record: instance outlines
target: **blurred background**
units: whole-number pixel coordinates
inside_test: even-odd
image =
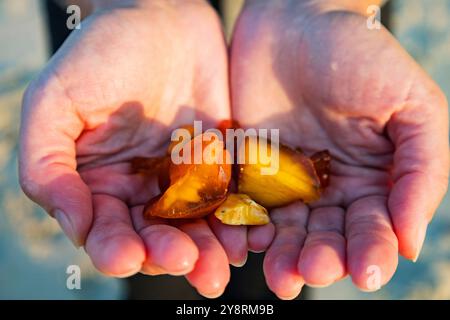
[[[23,195],[17,181],[17,153],[21,98],[28,82],[36,75],[46,62],[66,30],[64,17],[60,22],[54,19],[49,24],[48,15],[58,8],[43,0],[0,0],[0,232],[0,299],[90,299],[165,298],[192,299],[201,298],[180,278],[138,276],[127,280],[122,280],[105,277],[96,272],[83,250],[76,250],[60,231],[56,222]],[[428,234],[421,256],[416,264],[400,258],[399,267],[391,282],[376,293],[363,293],[354,288],[350,278],[324,289],[308,289],[304,297],[308,299],[450,299],[450,196],[446,196],[428,230]],[[391,0],[388,6],[383,9],[382,19],[406,49],[428,72],[450,97],[450,0]],[[266,290],[262,275],[259,255],[251,255],[248,268],[257,268],[258,276],[248,282],[237,269],[233,268],[233,277],[241,281],[240,294],[235,294],[236,288],[229,288],[224,297],[253,298],[253,293]],[[226,32],[229,34],[241,4],[242,0],[224,0],[221,6],[214,4],[222,12]],[[71,265],[79,265],[81,270],[81,290],[70,290],[66,287],[67,269]],[[61,34],[51,37],[49,31],[50,26]],[[264,298],[273,298],[269,293]]]

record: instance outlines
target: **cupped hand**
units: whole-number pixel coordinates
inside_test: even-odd
[[[322,5],[317,7],[314,1],[248,1],[238,21],[233,37],[231,59],[231,89],[233,117],[246,127],[279,128],[282,142],[295,147],[300,147],[308,154],[327,148],[332,156],[330,185],[319,201],[308,206],[298,203],[271,211],[271,217],[276,226],[276,235],[265,256],[264,271],[268,285],[279,297],[288,299],[297,296],[305,283],[312,286],[326,286],[350,274],[355,285],[363,290],[374,290],[389,281],[396,269],[399,253],[408,259],[417,260],[424,240],[427,226],[447,189],[448,171],[448,120],[446,99],[438,87],[402,48],[386,29],[368,30],[366,17],[356,12],[347,11],[343,8],[325,6],[328,1],[316,1]]]
[[[143,204],[159,192],[155,177],[149,178],[133,172],[129,163],[135,157],[164,155],[172,129],[203,119],[204,128],[215,126],[219,121],[230,117],[226,48],[219,20],[212,9],[202,0],[178,1],[143,0],[130,3],[122,7],[100,8],[82,22],[80,30],[75,30],[39,76],[30,85],[24,97],[20,142],[20,181],[25,193],[55,217],[71,240],[78,246],[83,245],[95,266],[106,275],[124,277],[135,273],[185,275],[190,282],[203,296],[214,297],[222,293],[230,277],[227,253],[232,264],[243,264],[247,254],[247,230],[243,228],[227,228],[211,218],[210,224],[204,219],[185,221],[176,225],[160,219],[145,221],[142,217]]]

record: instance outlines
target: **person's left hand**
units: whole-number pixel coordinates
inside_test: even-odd
[[[265,257],[264,270],[268,286],[281,298],[290,299],[296,297],[305,283],[311,286],[326,286],[350,274],[355,285],[363,290],[373,290],[389,281],[396,269],[399,252],[408,259],[417,259],[425,236],[427,225],[446,191],[448,178],[448,120],[446,99],[438,87],[402,48],[386,29],[368,30],[365,16],[349,11],[314,7],[314,1],[248,1],[237,23],[232,41],[231,62],[231,91],[233,117],[245,127],[280,128],[281,141],[293,147],[300,147],[308,154],[324,149],[330,150],[332,157],[330,184],[320,201],[307,206],[299,202],[286,207],[272,210],[271,217],[276,226],[276,235]]]

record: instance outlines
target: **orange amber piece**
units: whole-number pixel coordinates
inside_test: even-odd
[[[183,163],[177,164],[172,161],[169,167],[170,185],[164,193],[153,199],[148,203],[144,210],[144,217],[156,216],[166,218],[200,218],[210,213],[215,209],[225,200],[231,176],[231,166],[228,153],[223,148],[223,143],[221,142],[214,147],[210,144],[219,142],[217,135],[211,140],[205,142],[202,134],[192,139],[188,146],[185,146],[180,154],[189,163]],[[199,150],[200,156],[200,163],[196,163],[195,150]]]
[[[240,124],[237,121],[229,119],[230,120],[222,120],[217,127],[221,132],[223,136],[225,142],[226,140],[226,130],[229,129],[236,129],[240,128]]]
[[[316,172],[319,178],[321,186],[321,188],[325,188],[329,185],[329,181],[330,167],[331,158],[330,154],[328,150],[324,150],[316,153],[311,156],[311,160],[313,163]]]

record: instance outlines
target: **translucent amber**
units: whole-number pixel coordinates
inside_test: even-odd
[[[248,195],[242,194],[229,194],[227,198],[215,211],[215,215],[222,223],[230,225],[263,225],[270,222],[270,218],[266,209],[251,199]]]
[[[203,158],[200,164],[194,163],[194,155],[192,154],[190,163],[175,164],[172,160],[169,167],[170,185],[162,194],[155,198],[151,199],[144,210],[145,217],[156,216],[166,218],[197,218],[202,217],[210,213],[220,205],[225,200],[231,176],[231,164],[227,160],[227,154],[226,150],[222,150],[222,164],[219,161],[213,162],[217,154],[210,154],[214,159],[209,159]],[[194,145],[200,146],[202,152],[213,141],[203,141],[202,136],[198,136],[191,140],[191,150],[194,150]]]

